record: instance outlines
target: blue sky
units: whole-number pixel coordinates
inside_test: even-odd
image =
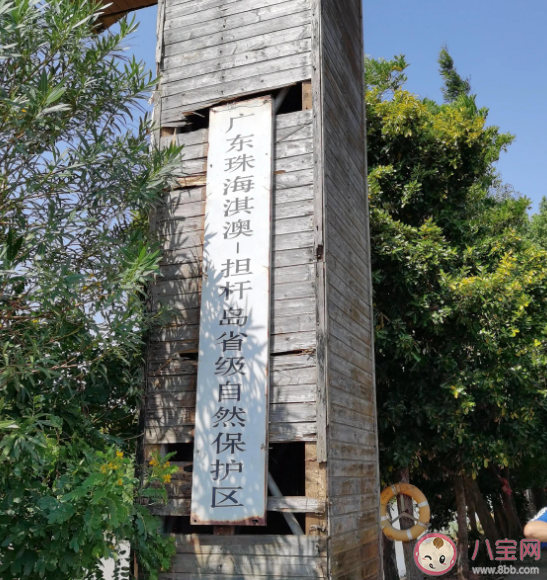
[[[547,107],[545,103],[547,92],[546,58],[547,48],[547,0],[527,0],[523,2],[504,0],[384,0],[375,2],[364,0],[365,51],[371,56],[388,58],[399,53],[405,54],[410,65],[408,89],[421,96],[441,100],[441,82],[438,73],[437,57],[441,46],[447,45],[461,75],[471,78],[472,92],[477,94],[477,103],[490,109],[489,122],[516,136],[516,140],[499,162],[499,168],[505,181],[532,200],[534,210],[543,195],[547,195],[547,180],[545,172],[547,152]],[[131,51],[150,65],[154,66],[156,8],[152,7],[135,13],[142,26],[131,44]]]

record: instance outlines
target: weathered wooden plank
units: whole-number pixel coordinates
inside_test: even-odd
[[[269,441],[273,443],[311,441],[315,441],[317,436],[316,423],[312,422],[307,423],[304,422],[300,423],[276,423],[270,424],[269,433]]]
[[[204,230],[204,224],[205,202],[198,202],[189,204],[180,205],[169,211],[169,207],[160,208],[157,214],[157,222],[156,231],[159,236],[195,234]],[[272,214],[273,224],[275,230],[274,234],[287,233],[282,224],[278,224],[280,220],[302,217],[313,217],[313,199],[293,200],[289,201],[290,197],[284,192],[291,191],[306,197],[309,192],[308,186],[289,190],[280,190],[279,195],[274,197],[286,199],[283,203],[274,203]],[[313,219],[305,221],[308,225],[313,223]],[[294,160],[301,160],[301,157],[295,157]],[[252,197],[249,205],[252,207]]]
[[[192,426],[195,422],[195,406],[190,407],[148,407],[147,414],[147,427],[151,429],[156,428],[186,426]],[[302,403],[276,403],[270,404],[269,415],[269,419],[270,423],[307,423],[315,421],[316,413],[316,406],[314,402],[308,402]]]
[[[277,240],[276,250],[273,253],[273,263],[274,267],[283,267],[314,262],[315,258],[313,247],[313,243],[308,232],[303,234],[297,233],[294,239],[286,235],[280,236]],[[177,265],[192,264],[201,262],[203,252],[201,247],[195,247],[191,248],[178,248],[163,251],[161,264],[166,265]]]
[[[374,426],[372,422],[361,427],[355,427],[351,425],[347,425],[334,422],[332,425],[331,434],[332,440],[338,445],[345,443],[365,447],[372,447],[376,445],[376,435],[374,430]],[[342,455],[341,454],[340,459],[347,458]]]
[[[289,40],[277,45],[270,45],[263,49],[251,49],[246,52],[240,49],[237,53],[227,54],[223,53],[216,58],[208,61],[199,61],[193,64],[175,68],[166,69],[162,76],[162,81],[167,86],[162,95],[167,96],[179,92],[184,83],[188,83],[183,90],[188,90],[203,86],[214,84],[215,75],[220,71],[232,71],[236,68],[246,66],[256,65],[269,60],[286,57],[290,55],[309,53],[311,48],[311,40],[307,38],[295,40]],[[231,72],[228,77],[232,80],[240,77],[232,77]],[[299,31],[298,37],[303,34]]]
[[[277,116],[275,122],[275,141],[277,145],[277,153],[280,155],[285,155],[285,150],[281,145],[290,143],[292,141],[304,141],[312,139],[313,135],[312,130],[312,116],[311,111],[298,111]],[[161,141],[162,146],[168,146],[174,141],[177,146],[183,147],[181,155],[186,158],[190,159],[203,157],[207,154],[208,134],[208,129],[200,129],[194,131],[163,137]]]
[[[366,416],[374,416],[375,411],[372,398],[371,389],[363,394],[354,393],[337,387],[335,384],[332,387],[333,398],[339,406],[342,406],[357,411]]]
[[[165,23],[164,29],[165,45],[174,42],[182,42],[233,30],[246,26],[293,14],[304,11],[309,7],[309,0],[261,0],[265,3],[257,8],[255,0],[239,0],[231,4],[232,8],[247,8],[238,14],[231,13],[224,17],[211,11],[198,12],[195,19],[187,16],[174,17],[170,14]],[[227,5],[228,10],[231,5]]]
[[[376,479],[375,477],[369,478],[351,477],[331,477],[331,497],[352,496],[357,495],[374,494],[378,491]]]
[[[285,496],[283,497],[268,497],[267,504],[267,511],[274,512],[309,513],[324,514],[327,502],[312,498],[292,496]],[[155,515],[168,516],[188,516],[190,513],[190,491],[183,497],[170,497],[166,504],[155,504],[150,506],[150,512]]]
[[[269,574],[265,575],[259,575],[255,572],[249,575],[245,574],[230,574],[226,575],[217,573],[213,574],[208,573],[204,574],[194,572],[186,573],[163,572],[158,575],[158,580],[239,580],[252,579],[254,578],[262,580],[286,580],[287,577],[283,576]],[[303,576],[290,575],[290,580],[307,580],[311,577],[309,575]],[[326,569],[326,558],[325,561],[321,560],[321,569]],[[313,578],[326,578],[326,576],[311,576]],[[369,580],[368,576],[365,580]]]
[[[309,185],[305,185],[300,187],[280,189],[274,191],[274,211],[285,211],[283,207],[287,204],[296,203],[302,203],[306,201],[313,201],[313,188]]]
[[[340,573],[362,566],[363,562],[367,562],[376,555],[377,557],[378,543],[374,541],[373,542],[349,549],[343,552],[338,553],[331,558],[331,571],[334,577]]]
[[[165,300],[169,309],[179,309],[180,313],[178,317],[174,315],[169,317],[169,322],[178,321],[182,326],[168,326],[161,330],[157,330],[153,336],[153,341],[150,352],[150,361],[165,361],[175,354],[197,349],[198,334],[197,330],[198,318],[195,306],[190,310],[196,314],[192,318],[187,315],[187,306],[199,303],[200,297],[198,293],[181,296],[177,295],[159,298],[158,302]],[[296,298],[274,302],[273,307],[273,335],[272,352],[285,352],[289,350],[281,347],[281,341],[295,340],[307,345],[298,351],[315,345],[315,330],[313,320],[313,313],[309,312],[313,305],[313,295],[304,298]],[[168,347],[160,345],[170,343],[172,344]],[[300,339],[292,334],[301,335]],[[294,318],[293,322],[289,321],[290,317]]]
[[[272,238],[273,251],[298,249],[308,247],[313,245],[313,216],[305,216],[307,217],[281,220],[273,226],[276,231]],[[179,255],[187,253],[188,257],[186,261],[196,261],[203,252],[199,249],[203,244],[203,231],[184,233],[178,232],[172,235],[164,236],[162,240],[163,244],[163,255],[170,256],[167,252],[171,252],[176,251]]]
[[[310,21],[309,9],[282,16],[275,15],[272,19],[213,34],[185,40],[176,38],[176,31],[173,31],[173,43],[164,45],[164,67],[169,66],[171,58],[177,55],[193,54],[200,50],[210,48],[222,50],[226,45],[265,35],[271,35],[280,32],[288,31],[293,28],[308,25]]]
[[[366,247],[366,242],[362,237],[348,232],[347,224],[349,217],[346,221],[333,210],[329,212],[326,221],[326,226],[332,239],[332,250],[342,260],[344,265],[350,265],[358,270],[355,276],[359,276],[359,272],[368,272],[368,267],[367,258],[362,256]],[[348,252],[351,247],[352,252]]]
[[[345,82],[347,77],[344,70],[345,66],[339,63],[338,59],[334,62],[325,62],[324,67],[324,75],[327,82],[325,84],[329,91],[333,108],[337,102],[340,106],[343,104],[349,108],[354,115],[358,118],[359,110],[358,108],[363,97],[363,93],[359,91],[359,87],[355,83],[349,82]],[[348,99],[344,99],[344,91],[352,98]],[[326,46],[329,47],[328,41]]]
[[[233,17],[245,18],[247,12],[253,12],[257,10],[257,5],[255,0],[229,0],[229,1],[207,7],[202,7],[198,10],[191,11],[185,10],[179,5],[169,5],[166,14],[166,19],[173,24],[169,28],[183,29],[190,28],[194,29],[201,24],[207,23],[219,19],[228,20],[227,26],[232,25]],[[261,0],[259,8],[263,9],[287,2],[287,0]],[[263,10],[264,14],[270,11]]]
[[[297,155],[275,159],[274,168],[278,175],[281,172],[287,173],[299,171],[313,168],[313,155],[311,154]],[[288,145],[283,145],[288,148]]]
[[[198,64],[203,66],[212,63],[218,63],[222,57],[262,50],[282,44],[310,38],[311,34],[310,24],[303,25],[259,35],[233,42],[222,43],[197,50],[190,50],[184,53],[165,58],[162,63],[164,71],[190,70]]]
[[[333,537],[336,535],[353,530],[365,529],[373,526],[377,526],[378,509],[375,505],[372,509],[366,511],[330,517],[331,527],[331,534]]]
[[[341,516],[357,512],[361,512],[375,508],[379,503],[380,499],[377,493],[373,489],[369,489],[365,494],[359,495],[352,495],[345,497],[336,497],[330,499],[330,508],[329,513],[332,517]]]
[[[175,8],[176,7],[182,10],[186,9],[192,11],[198,11],[202,9],[205,10],[220,4],[221,2],[228,3],[239,1],[237,0],[170,0],[170,8]]]
[[[291,556],[310,557],[326,555],[326,539],[317,537],[286,535],[239,535],[235,537],[225,537],[220,540],[216,537],[207,535],[191,534],[184,535],[178,534],[172,534],[177,553],[181,554],[224,555],[232,555]]]
[[[300,354],[272,355],[270,361],[270,371],[273,386],[285,387],[315,384],[315,358],[313,354]],[[153,364],[150,369],[149,382],[152,390],[190,390],[195,389],[194,379],[197,375],[197,361],[178,357],[176,361],[176,367],[171,374],[177,377],[169,377],[165,374],[156,373]]]
[[[234,96],[244,96],[260,91],[274,90],[310,78],[311,74],[311,66],[307,64],[294,68],[272,72],[266,75],[260,75],[232,81],[223,81],[216,85],[194,90],[183,98],[182,94],[169,97],[171,101],[170,106],[164,109],[162,104],[162,124],[167,124],[182,121],[185,113],[214,105]]]
[[[301,331],[293,333],[278,334],[271,336],[271,353],[284,353],[294,351],[305,351],[314,350],[316,346],[316,332],[315,331]]]
[[[347,367],[340,367],[338,363],[340,359],[337,356],[331,367],[332,372],[330,383],[332,387],[344,392],[349,393],[355,397],[374,404],[374,389],[370,374],[362,372],[356,377],[348,376],[347,372]]]
[[[322,578],[321,571],[321,559],[317,558],[285,557],[280,557],[273,560],[264,556],[245,556],[227,558],[223,555],[201,557],[197,555],[193,558],[189,558],[182,555],[174,555],[171,568],[173,572],[200,573],[217,573],[221,570],[225,574],[235,574],[239,577],[248,575],[252,577],[268,576],[273,575],[283,578],[288,579],[294,576],[301,576],[315,578]]]
[[[372,363],[369,357],[368,359],[365,353],[356,351],[354,350],[343,342],[339,340],[337,336],[333,334],[329,334],[332,355],[338,355],[347,362],[362,369],[363,370],[370,373],[372,372]]]
[[[279,74],[284,75],[293,70],[310,70],[310,56],[308,52],[300,53],[272,60],[259,62],[213,73],[190,79],[186,79],[162,85],[162,114],[173,108],[203,101],[213,98],[225,98],[226,95],[233,96],[234,92],[226,90],[228,86],[237,86],[243,94],[254,87],[245,88],[247,83],[252,84],[251,79],[259,78],[262,85],[265,89],[269,83],[269,78]]]
[[[195,407],[196,395],[195,389],[184,391],[166,391],[154,390],[146,395],[146,409],[176,409],[186,407]],[[315,385],[310,384],[290,387],[280,387],[273,386],[271,390],[270,400],[272,404],[305,403],[315,402]]]
[[[319,463],[317,457],[317,443],[305,443],[305,489],[306,497],[316,498],[325,501],[327,497],[327,467],[325,463]],[[327,520],[326,513],[321,514],[306,514],[305,529],[307,535],[317,536],[326,532],[327,528]]]
[[[160,279],[152,288],[152,295],[154,302],[161,299],[162,305],[168,308],[195,308],[196,306],[192,296],[201,291],[202,278],[186,278],[178,280],[168,280],[164,281]],[[287,274],[279,273],[281,280],[276,280],[277,272],[272,277],[272,297],[273,301],[306,298],[314,295],[314,278],[305,271],[310,266],[305,265],[279,269],[284,271],[293,267],[297,273],[301,268],[302,273],[300,281],[290,282],[289,271]],[[279,314],[283,315],[281,305]],[[190,295],[188,299],[183,297]],[[176,298],[169,298],[172,296]]]
[[[330,363],[331,377],[330,384],[335,388],[342,390],[350,390],[358,396],[359,392],[363,400],[371,402],[374,406],[374,384],[373,377],[370,371],[365,371],[339,356],[335,356]]]
[[[297,316],[280,317],[272,319],[271,330],[271,335],[279,335],[296,332],[315,332],[316,326],[316,316],[315,312],[297,315]]]
[[[364,229],[363,225],[367,223],[366,215],[364,212],[364,203],[362,209],[355,203],[339,199],[329,201],[329,217],[331,225],[335,228],[341,223],[347,225],[348,222],[356,227],[346,231],[345,239],[354,245],[355,249],[361,253],[367,248],[367,242],[363,234]],[[348,187],[342,188],[345,193],[352,190]],[[361,231],[357,230],[358,227]]]
[[[288,217],[295,217],[305,215],[313,215],[313,189],[309,186],[304,186],[291,189],[285,189],[274,191],[273,215],[274,219],[284,219]],[[186,202],[180,203],[177,196],[174,195],[167,203],[159,207],[157,213],[157,217],[158,221],[178,220],[181,224],[183,228],[186,228],[186,219],[202,216],[202,222],[205,211],[205,200],[201,201]],[[175,193],[187,190],[177,190]],[[194,199],[199,194],[195,194]],[[203,188],[194,188],[200,190]]]
[[[179,28],[191,26],[207,21],[214,20],[228,16],[232,16],[243,13],[257,6],[249,4],[249,0],[224,0],[222,3],[218,1],[207,0],[192,10],[180,2],[170,2],[168,7],[166,16],[169,21],[177,19]],[[264,0],[262,6],[273,5],[287,0]]]
[[[367,304],[361,300],[349,299],[345,294],[339,291],[336,282],[333,282],[330,287],[330,291],[333,298],[332,303],[337,309],[331,308],[331,315],[341,322],[343,316],[352,327],[357,326],[370,337],[370,330],[372,323],[369,309]]]
[[[344,344],[360,355],[371,360],[372,358],[372,353],[370,345],[370,337],[366,336],[363,338],[354,336],[352,332],[347,327],[347,320],[345,326],[339,323],[336,319],[329,315],[329,328],[332,336],[337,338]]]
[[[332,333],[342,339],[342,334],[344,342],[359,352],[362,350],[367,358],[372,358],[372,350],[371,345],[372,337],[369,331],[364,327],[359,325],[349,317],[345,316],[338,308],[331,303],[329,306],[329,320],[331,324]]]
[[[284,497],[272,497],[268,498],[268,511],[299,513],[306,513],[325,514],[326,504],[325,500],[308,497],[294,497],[286,496]]]
[[[338,554],[354,547],[369,543],[370,542],[377,542],[379,539],[379,526],[370,526],[360,530],[353,530],[338,535],[332,538],[331,545],[331,554]]]
[[[350,478],[354,477],[371,478],[376,477],[376,467],[375,462],[365,463],[359,458],[355,458],[352,460],[341,460],[333,457],[330,461],[333,476]]]
[[[374,418],[368,415],[364,415],[356,411],[339,406],[334,403],[331,406],[331,412],[330,417],[333,422],[362,429],[366,429],[368,424],[371,429],[374,425]],[[362,457],[366,456],[366,451],[363,451]]]
[[[179,499],[191,497],[191,473],[187,473],[188,477],[185,481],[172,481],[171,483],[165,484],[166,491],[169,498],[175,498]]]
[[[151,336],[152,341],[159,342],[190,341],[197,341],[199,337],[199,312],[194,308],[190,310],[195,314],[191,317],[187,316],[187,310],[184,310],[180,318],[180,326],[164,326],[154,331]],[[271,335],[275,337],[282,335],[288,334],[314,331],[316,326],[315,313],[305,313],[293,314],[289,316],[276,316],[275,307],[274,312],[271,322]]]
[[[380,560],[377,555],[375,557],[366,562],[360,564],[355,568],[348,571],[347,570],[340,574],[333,576],[333,579],[338,580],[380,580],[379,572],[380,566]],[[378,547],[378,549],[378,555],[380,552]]]
[[[275,179],[275,187],[278,189],[286,189],[300,187],[313,184],[313,169],[305,169],[303,170],[288,172],[281,172],[276,174]]]
[[[358,311],[368,319],[371,320],[369,300],[363,296],[362,288],[355,282],[353,278],[349,278],[350,275],[345,267],[338,265],[336,270],[331,269],[329,273],[329,291],[332,291],[337,297],[341,295],[347,300],[346,306],[351,305],[352,309]],[[341,286],[340,285],[341,280],[349,280],[349,283]],[[340,304],[343,306],[345,302],[341,301]]]
[[[272,443],[282,443],[306,441],[315,441],[317,433],[315,422],[304,423],[276,423],[270,424],[269,433],[269,441]],[[189,425],[184,426],[155,428],[147,428],[145,431],[145,442],[148,444],[158,444],[189,443],[193,441],[193,437],[194,427]]]
[[[193,442],[194,432],[194,426],[184,426],[161,428],[156,427],[152,428],[146,427],[145,432],[145,437],[144,437],[146,444],[164,444],[185,443],[189,443]]]
[[[315,402],[315,384],[303,385],[279,388],[274,387],[271,391],[271,404],[294,403]]]
[[[337,183],[342,179],[342,183],[351,189],[351,199],[361,204],[365,195],[364,183],[365,177],[364,153],[363,144],[359,137],[365,137],[347,134],[351,132],[351,123],[344,124],[336,117],[337,113],[335,108],[332,110],[328,111],[328,116],[333,118],[333,122],[325,127],[326,138],[329,140],[338,138],[342,135],[347,135],[347,146],[329,156],[325,162],[325,166],[327,170],[327,175]],[[349,175],[343,173],[344,167],[351,168],[353,174]],[[339,130],[333,127],[334,124],[340,124]]]
[[[180,226],[175,219],[172,225],[173,232],[164,230],[171,227],[168,222],[163,222],[158,228],[159,232],[159,236],[162,242],[164,250],[168,250],[184,248],[189,248],[202,245],[203,241],[204,233],[203,229],[194,229],[199,225],[198,221],[203,221],[201,217],[197,218],[190,218],[183,222],[189,226],[187,230]],[[273,233],[272,241],[275,252],[276,248],[276,237],[286,234],[293,235],[298,232],[313,232],[313,226],[314,222],[313,215],[305,215],[299,217],[279,219],[275,220],[272,225]],[[299,172],[286,175],[295,175]],[[281,249],[293,249],[283,247]]]

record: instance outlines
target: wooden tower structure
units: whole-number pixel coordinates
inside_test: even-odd
[[[157,58],[161,81],[154,104],[160,142],[184,145],[176,187],[166,195],[166,203],[157,209],[152,225],[164,244],[161,276],[151,290],[153,309],[161,305],[175,311],[169,323],[153,333],[148,352],[148,382],[145,417],[145,452],[176,453],[172,461],[181,468],[169,486],[169,503],[155,511],[164,518],[165,531],[175,537],[177,552],[170,571],[159,575],[164,580],[217,579],[221,580],[315,578],[372,580],[380,577],[378,451],[377,446],[366,167],[363,61],[362,0],[159,0]],[[273,97],[274,135],[271,284],[269,449],[268,469],[271,476],[267,526],[225,525],[193,525],[190,516],[204,233],[210,110],[225,103],[243,101],[264,96]]]

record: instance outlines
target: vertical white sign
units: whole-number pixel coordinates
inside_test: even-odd
[[[194,463],[192,481],[191,523],[195,525],[266,525],[270,300],[271,202],[273,151],[273,99],[266,97],[214,108],[210,112],[209,143],[198,371]]]

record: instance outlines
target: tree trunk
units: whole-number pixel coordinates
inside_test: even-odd
[[[384,580],[399,580],[398,566],[396,561],[395,542],[389,539],[382,533],[383,562]]]
[[[542,508],[547,507],[547,495],[544,488],[534,488],[530,491],[532,491],[532,495],[535,506],[536,513],[540,511]]]
[[[465,489],[465,493],[470,497],[480,521],[485,534],[486,538],[490,540],[491,546],[494,546],[493,542],[499,540],[500,536],[497,529],[489,508],[480,490],[476,481],[468,477],[464,477]]]
[[[454,487],[456,499],[457,514],[458,534],[457,572],[457,576],[458,580],[468,580],[469,576],[468,541],[467,512],[463,477],[457,474],[454,478]]]
[[[476,511],[473,503],[471,499],[468,494],[465,494],[466,501],[467,505],[467,514],[469,521],[470,526],[474,539],[480,538],[480,534],[477,527],[476,515]],[[465,484],[464,486],[464,494],[465,492]]]
[[[423,580],[423,575],[415,564],[413,552],[416,541],[402,542],[404,555],[406,571],[406,580]],[[399,514],[403,513],[405,511],[410,514],[413,514],[413,504],[412,500],[409,496],[399,495],[397,499]],[[407,529],[413,526],[414,522],[406,517],[399,520],[401,529]],[[400,480],[404,483],[409,483],[409,469],[405,468],[400,471]]]
[[[497,528],[501,538],[509,538],[509,531],[507,517],[501,501],[496,493],[492,498],[494,516]]]
[[[508,527],[508,539],[518,540],[523,537],[523,529],[519,517],[518,512],[510,484],[510,472],[509,468],[505,468],[502,472],[504,480],[504,487],[502,487],[502,496],[505,513],[507,517]]]

